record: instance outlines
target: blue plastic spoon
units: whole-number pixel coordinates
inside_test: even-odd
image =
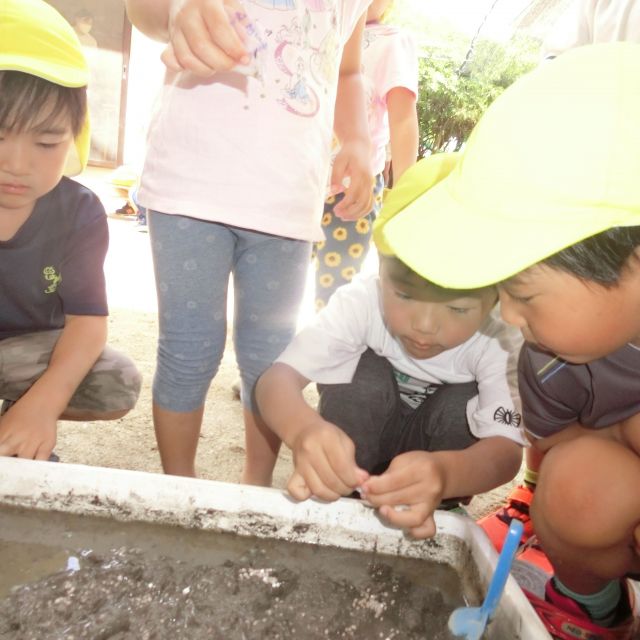
[[[449,617],[448,624],[449,630],[456,636],[463,637],[467,640],[479,640],[496,609],[505,586],[515,554],[520,542],[523,531],[523,523],[514,518],[511,523],[501,552],[484,601],[480,607],[461,607],[454,610]]]

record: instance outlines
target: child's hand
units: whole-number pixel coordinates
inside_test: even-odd
[[[435,535],[436,530],[433,513],[442,500],[445,483],[445,471],[439,463],[437,458],[428,452],[412,451],[400,455],[393,459],[388,469],[380,476],[372,477],[362,485],[363,498],[379,510],[380,515],[391,524],[408,530],[414,538],[427,538]]]
[[[243,43],[245,33],[243,26],[246,20],[246,12],[238,0],[173,0],[169,18],[169,44],[160,57],[167,67],[177,71],[187,70],[199,76],[208,77],[219,71],[226,71],[239,64],[249,64],[250,57]]]
[[[0,456],[15,456],[28,459],[47,460],[51,453],[55,444],[57,432],[57,419],[43,416],[41,412],[32,408],[25,400],[17,401],[0,419]]]
[[[288,483],[288,491],[296,500],[304,500],[312,496],[329,501],[335,500],[342,496],[347,495],[368,478],[368,473],[355,464],[355,447],[353,441],[337,426],[320,419],[299,433],[292,445],[295,469]]]
[[[373,191],[374,179],[370,167],[370,155],[368,147],[364,142],[352,141],[343,143],[341,148],[334,161],[331,179],[331,196],[344,190],[345,196],[334,209],[334,213],[343,220],[355,220],[370,212],[373,204]]]

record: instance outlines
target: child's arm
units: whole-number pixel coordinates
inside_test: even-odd
[[[406,529],[416,538],[432,537],[436,532],[433,513],[443,499],[478,494],[492,489],[511,480],[519,469],[522,458],[522,449],[517,443],[504,437],[497,436],[483,439],[463,450],[431,452],[415,451],[402,454],[393,459],[387,471],[380,476],[372,477],[362,484],[363,497],[380,510],[380,515],[394,525]],[[397,510],[398,505],[407,506]]]
[[[363,15],[346,45],[343,52],[340,68],[334,119],[334,132],[342,145],[333,165],[331,180],[331,190],[333,194],[345,190],[345,198],[335,207],[334,212],[343,220],[354,220],[369,212],[372,206],[373,180],[371,169],[371,156],[365,95],[361,75],[361,51],[366,15]],[[343,180],[349,177],[349,186],[344,189]]]
[[[417,161],[419,133],[416,105],[416,95],[411,91],[403,87],[397,87],[392,89],[387,93],[386,98],[390,132],[391,153],[394,183],[405,171]]]
[[[161,57],[163,61],[170,69],[178,71],[186,70],[201,76],[208,77],[219,71],[226,71],[239,64],[248,64],[250,60],[242,39],[243,31],[242,24],[245,14],[243,7],[237,0],[124,0],[129,19],[138,29],[151,38],[169,43]]]
[[[288,483],[288,490],[295,499],[303,500],[313,496],[326,500],[334,500],[353,491],[367,476],[366,472],[358,468],[355,462],[355,447],[351,439],[335,425],[326,421],[305,402],[302,391],[310,381],[290,366],[282,363],[275,363],[260,377],[256,389],[256,396],[262,417],[266,423],[292,451],[294,460],[294,471]]]
[[[65,317],[65,326],[52,353],[48,368],[26,393],[18,400],[0,420],[0,455],[43,460],[48,459],[56,440],[56,422],[66,409],[71,398],[104,349],[107,335],[107,319],[103,316],[69,316]]]

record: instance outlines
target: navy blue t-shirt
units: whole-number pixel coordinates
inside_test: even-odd
[[[61,328],[65,325],[65,315],[106,316],[108,312],[103,264],[108,246],[108,228],[104,209],[96,194],[69,178],[62,178],[61,182],[51,191],[38,200],[30,216],[10,240],[0,242],[0,340],[25,333]]]

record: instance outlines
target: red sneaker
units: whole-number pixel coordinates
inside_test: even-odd
[[[623,582],[623,596],[618,607],[615,627],[602,627],[594,623],[579,603],[559,592],[554,585],[553,580],[548,580],[545,588],[544,599],[525,591],[527,597],[552,636],[559,640],[632,640],[640,630],[639,620],[632,614],[633,608],[633,591]]]
[[[495,549],[500,553],[510,523],[513,518],[520,520],[524,526],[521,544],[525,543],[533,534],[533,526],[529,514],[529,508],[533,499],[534,492],[524,484],[514,488],[509,495],[505,505],[494,512],[478,520],[477,524],[483,529],[491,541]]]
[[[555,572],[549,560],[544,552],[541,548],[535,535],[533,535],[519,550],[514,560],[512,567],[512,573],[514,577],[523,591],[536,595],[539,599],[544,599],[546,585]]]

